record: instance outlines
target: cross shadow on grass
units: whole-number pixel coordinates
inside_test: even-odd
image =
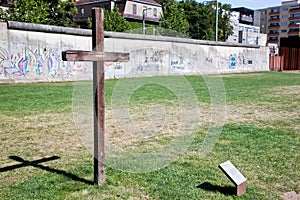
[[[236,195],[236,188],[232,186],[220,186],[212,184],[208,182],[205,182],[197,186],[197,188],[208,191],[216,192],[220,192],[220,193],[225,195],[227,196],[232,195]]]
[[[24,160],[23,158],[16,156],[9,156],[9,158],[18,162],[20,162],[20,164],[18,164],[1,168],[0,167],[0,172],[4,172],[13,170],[18,168],[30,166],[53,173],[57,174],[62,175],[71,179],[75,181],[81,182],[89,185],[93,185],[94,183],[91,181],[81,178],[74,174],[61,170],[52,168],[47,166],[41,165],[41,163],[59,159],[61,158],[58,156],[54,156],[46,158],[44,158],[32,161]]]

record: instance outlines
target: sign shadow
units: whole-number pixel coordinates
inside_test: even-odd
[[[208,191],[216,192],[220,192],[220,193],[225,195],[227,196],[236,195],[236,190],[234,186],[220,186],[212,184],[208,182],[205,182],[197,186],[197,188]]]

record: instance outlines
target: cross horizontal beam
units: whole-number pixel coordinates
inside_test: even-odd
[[[67,61],[94,61],[113,62],[125,62],[130,60],[130,55],[129,53],[115,52],[109,52],[89,51],[71,50],[67,50],[62,52],[62,60]]]

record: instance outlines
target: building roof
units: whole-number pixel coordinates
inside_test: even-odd
[[[231,10],[245,13],[253,13],[254,11],[255,10],[244,7],[235,7],[237,8],[232,8]]]
[[[85,4],[98,3],[110,1],[114,1],[112,0],[75,0],[75,3],[76,5]],[[161,4],[159,4],[156,0],[129,0],[131,1],[141,3],[153,5],[160,6],[161,8]],[[123,0],[116,0],[116,2],[121,1]],[[128,0],[123,1],[125,2]]]

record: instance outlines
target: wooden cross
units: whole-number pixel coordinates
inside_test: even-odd
[[[94,182],[101,186],[105,181],[105,151],[104,147],[105,129],[105,110],[104,87],[104,62],[120,62],[129,61],[129,53],[116,53],[104,52],[104,10],[101,8],[93,8],[92,17],[92,41],[93,51],[86,51],[70,50],[62,52],[62,59],[65,61],[93,61],[93,77],[94,95],[95,99],[94,104]]]

